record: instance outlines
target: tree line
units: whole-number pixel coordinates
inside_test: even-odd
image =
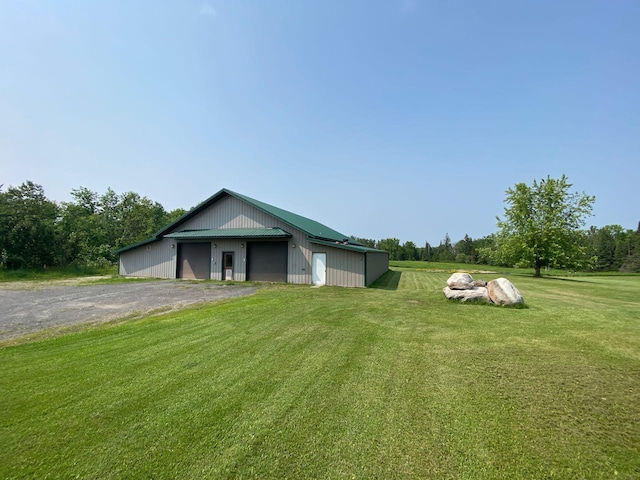
[[[389,259],[402,261],[409,260],[440,262],[473,263],[488,263],[488,259],[479,254],[480,249],[488,246],[491,241],[491,236],[473,240],[468,234],[461,240],[453,243],[448,233],[436,247],[425,242],[424,247],[419,247],[412,241],[407,241],[401,244],[399,238],[387,238],[378,240],[354,237],[355,240],[371,248],[377,248],[389,252]]]
[[[453,242],[447,233],[436,247],[426,242],[422,247],[411,241],[400,242],[397,237],[378,240],[353,237],[368,247],[389,251],[389,260],[417,260],[433,262],[449,262],[506,266],[535,266],[538,273],[542,266],[598,271],[640,272],[640,222],[636,231],[617,225],[580,229],[583,220],[595,198],[571,193],[565,176],[558,180],[547,178],[530,186],[519,184],[508,190],[504,219],[498,219],[499,232],[477,239],[465,235],[463,239]],[[156,232],[185,213],[184,209],[166,211],[162,205],[134,192],[118,194],[109,188],[102,195],[82,186],[71,191],[72,201],[57,203],[46,198],[43,186],[27,181],[18,187],[0,188],[0,269],[40,269],[48,267],[102,267],[113,265],[117,260],[116,249],[149,238]]]
[[[117,260],[116,249],[150,237],[161,228],[186,212],[183,208],[167,212],[162,205],[134,192],[118,194],[109,187],[102,195],[84,187],[72,190],[72,201],[57,203],[46,198],[43,186],[27,181],[17,187],[9,187],[4,191],[0,185],[0,268],[13,269],[39,269],[51,267],[102,267],[113,265]]]
[[[437,246],[432,246],[427,241],[423,247],[418,247],[412,240],[401,243],[398,238],[387,238],[379,240],[360,238],[354,238],[370,248],[379,248],[389,252],[389,259],[394,261],[413,260],[437,262],[458,263],[512,267],[515,263],[502,260],[495,255],[497,239],[496,234],[474,239],[467,235],[461,240],[453,243],[447,233]],[[600,228],[593,226],[579,233],[579,244],[584,250],[581,260],[583,270],[598,272],[610,271],[633,272],[640,272],[640,222],[637,229],[625,229],[619,225],[608,225]]]

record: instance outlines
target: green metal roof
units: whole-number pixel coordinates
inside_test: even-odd
[[[349,238],[349,236],[332,229],[318,222],[302,216],[265,203],[231,191],[224,190],[229,194],[243,200],[257,208],[302,231],[313,237],[321,238],[338,241],[342,241]]]
[[[131,250],[137,247],[152,243],[161,240],[161,238],[155,237],[148,239],[137,242],[120,248],[114,251],[114,253],[119,254],[129,250]]]
[[[307,237],[307,239],[310,243],[348,250],[354,251],[362,253],[387,253],[386,251],[372,248],[364,246],[360,244],[346,243],[333,241],[329,241],[323,240]]]
[[[215,229],[193,230],[186,230],[165,235],[165,238],[185,239],[204,238],[288,238],[293,235],[279,228],[230,228],[228,229]]]
[[[349,237],[349,236],[332,229],[318,222],[302,216],[246,196],[227,189],[223,189],[218,192],[192,209],[181,217],[155,234],[156,237],[164,235],[219,200],[227,195],[237,198],[297,229],[302,231],[312,237],[330,240],[339,241],[349,238],[350,242],[355,244],[362,245]]]
[[[180,217],[172,223],[155,233],[152,238],[118,249],[115,253],[122,253],[139,246],[161,240],[165,236],[172,238],[207,238],[204,236],[180,237],[174,236],[183,232],[168,233],[175,230],[182,224],[227,195],[237,198],[299,230],[305,233],[317,243],[324,240],[327,246],[337,247],[339,242],[342,246],[337,248],[346,248],[351,250],[363,252],[368,251],[379,251],[367,247],[346,235],[330,228],[321,223],[291,212],[226,189],[222,189]],[[208,238],[215,238],[212,234]],[[348,242],[345,246],[345,240]]]

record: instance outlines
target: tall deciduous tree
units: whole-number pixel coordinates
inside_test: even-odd
[[[495,247],[495,234],[491,234],[489,235],[473,241],[476,254],[476,263],[481,264],[490,264],[493,259],[493,254]]]
[[[417,247],[414,242],[410,241],[406,241],[401,247],[400,252],[400,260],[418,260],[419,258]]]
[[[622,258],[616,263],[616,246],[617,240],[625,236],[624,229],[618,225],[608,225],[596,230],[593,240],[593,253],[597,260],[594,265],[595,269],[606,271],[620,268],[626,257]]]
[[[43,187],[30,181],[26,181],[18,187],[9,187],[6,192],[0,192],[0,264],[12,269],[25,268],[41,268],[52,265],[55,261],[56,255],[56,244],[55,225],[58,215],[58,208],[56,204],[46,198]]]
[[[534,180],[533,185],[529,186],[524,183],[519,183],[507,190],[504,219],[497,218],[500,231],[496,238],[496,253],[498,261],[519,266],[534,266],[536,278],[541,276],[541,267],[546,266],[565,268],[580,266],[585,260],[585,248],[580,240],[581,232],[586,217],[590,215],[595,198],[584,193],[570,192],[571,185],[564,174],[560,179],[554,179],[549,176],[539,182]]]
[[[464,239],[459,241],[455,245],[456,261],[462,263],[474,263],[476,260],[476,251],[474,246],[473,239],[466,233]]]
[[[118,206],[119,214],[118,218],[120,229],[119,236],[115,238],[113,244],[119,248],[149,237],[165,225],[167,215],[162,205],[138,194],[133,192],[128,192],[120,196],[120,202]]]
[[[0,268],[42,268],[46,266],[64,266],[68,265],[98,267],[112,265],[117,259],[114,249],[148,238],[160,229],[186,213],[185,209],[177,209],[167,213],[160,204],[133,192],[129,192],[119,195],[109,187],[103,196],[83,186],[71,191],[72,200],[59,205],[47,199],[41,186],[27,180],[18,187],[10,187],[4,192],[0,184]]]
[[[387,238],[379,241],[377,247],[378,249],[386,250],[389,254],[389,260],[399,260],[400,258],[401,249],[399,239],[395,238]]]
[[[112,264],[118,258],[114,253],[114,249],[148,238],[162,227],[185,213],[181,208],[168,214],[160,204],[133,192],[129,192],[119,195],[110,188],[102,195],[83,187],[72,191],[73,202],[62,204],[62,213],[58,228],[63,239],[62,264],[72,264],[94,266],[102,266]]]

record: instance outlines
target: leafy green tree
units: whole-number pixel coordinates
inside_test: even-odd
[[[378,244],[378,248],[382,250],[386,250],[389,254],[389,260],[400,260],[400,253],[401,249],[399,239],[395,238],[388,238],[380,240]]]
[[[355,237],[352,236],[353,239],[362,244],[370,248],[375,248],[376,244],[376,242],[374,239],[370,239]]]
[[[64,240],[64,263],[86,266],[102,266],[111,264],[116,261],[115,249],[147,238],[167,224],[186,212],[180,208],[168,214],[160,204],[133,192],[129,192],[119,195],[109,187],[104,194],[100,195],[84,187],[72,191],[73,202],[63,204],[59,229]]]
[[[8,254],[7,249],[9,229],[10,208],[7,193],[2,192],[3,184],[0,184],[0,268],[5,268]]]
[[[53,265],[55,261],[57,243],[55,226],[58,215],[58,205],[46,198],[43,187],[30,181],[26,181],[18,187],[9,187],[6,192],[0,192],[0,248],[2,264],[11,269],[38,269]]]
[[[418,251],[415,243],[411,241],[406,241],[401,248],[400,254],[401,260],[418,260],[419,256],[418,255]]]
[[[493,253],[495,246],[495,234],[490,234],[490,235],[477,239],[473,241],[476,254],[476,263],[481,264],[491,264],[493,257]]]
[[[450,237],[448,233],[446,233],[445,237],[440,243],[433,251],[432,260],[436,262],[453,262],[455,259],[455,254],[453,245],[452,245]]]
[[[145,239],[186,213],[185,209],[177,209],[167,213],[160,204],[133,192],[119,195],[109,187],[102,196],[84,186],[71,191],[72,201],[59,205],[47,199],[41,186],[28,181],[17,187],[11,187],[4,193],[0,184],[0,267],[13,268],[41,268],[46,265],[106,266],[116,261],[115,249]]]
[[[171,211],[166,214],[166,224],[168,224],[172,223],[178,219],[182,216],[187,213],[187,210],[180,208],[178,208]],[[373,245],[375,246],[375,241],[371,240]]]
[[[613,270],[620,268],[627,255],[623,255],[617,261],[616,256],[616,247],[620,240],[625,237],[624,229],[619,225],[609,225],[596,230],[592,238],[593,243],[593,247],[590,253],[596,258],[594,268],[601,271]],[[620,247],[619,251],[624,250]]]
[[[117,207],[118,209],[119,233],[118,237],[114,239],[112,244],[117,248],[125,246],[150,237],[167,223],[167,215],[162,205],[138,194],[133,192],[127,192],[120,197],[120,202]]]
[[[640,272],[640,222],[636,231],[629,230],[625,233],[624,246],[617,247],[616,250],[618,253],[618,250],[626,252],[626,256],[620,267],[620,271],[627,272]]]
[[[110,251],[120,246],[118,243],[123,235],[123,222],[122,205],[124,195],[118,195],[115,191],[108,187],[105,193],[99,196],[98,200],[97,219],[97,233],[99,237],[96,243],[101,256],[105,256],[113,261],[116,257]]]
[[[425,242],[425,247],[421,249],[420,255],[420,259],[423,261],[431,261],[431,260],[433,256],[433,248],[428,242]]]
[[[584,266],[586,259],[586,249],[581,243],[581,228],[585,222],[585,217],[590,215],[595,198],[584,193],[571,192],[567,177],[563,175],[560,179],[554,179],[549,176],[539,182],[534,180],[531,186],[519,183],[507,190],[504,219],[497,218],[500,230],[496,237],[496,246],[495,257],[499,262],[519,266],[533,266],[536,277],[540,277],[542,266],[565,268]]]
[[[72,202],[62,202],[60,219],[57,226],[61,240],[59,265],[92,266],[96,264],[100,245],[106,243],[105,233],[100,224],[100,205],[97,193],[92,191],[85,187],[71,190]]]
[[[466,233],[464,239],[456,243],[454,248],[456,256],[456,262],[465,263],[474,263],[476,260],[476,253],[474,244],[472,238]]]

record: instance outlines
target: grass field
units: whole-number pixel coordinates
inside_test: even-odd
[[[534,272],[534,268],[520,268],[486,265],[476,264],[454,263],[415,261],[390,261],[390,267],[400,269],[410,269],[416,271],[445,272],[465,271],[470,273],[477,272],[490,272],[506,274],[517,276],[533,276]],[[563,277],[584,276],[614,276],[621,274],[618,272],[599,272],[595,273],[589,272],[559,270],[551,268],[542,269],[543,276],[559,276]]]
[[[524,296],[528,308],[516,309],[448,302],[441,293],[449,273],[397,267],[372,289],[316,288],[287,285],[265,287],[253,296],[108,326],[0,349],[0,478],[291,478],[364,479],[425,478],[450,479],[537,478],[640,478],[640,276],[624,276],[535,279],[515,274],[512,279]],[[498,275],[479,274],[474,277],[489,280]]]
[[[83,276],[117,276],[118,272],[118,267],[114,265],[109,267],[91,268],[93,267],[63,268],[53,268],[38,270],[12,270],[0,269],[0,283],[20,281],[40,282],[45,281],[55,281],[65,279],[77,279]]]

